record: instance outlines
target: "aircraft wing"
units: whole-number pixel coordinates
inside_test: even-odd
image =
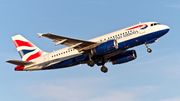
[[[79,51],[83,50],[87,50],[93,48],[98,45],[100,44],[98,43],[89,41],[77,39],[66,37],[52,34],[48,33],[44,34],[38,33],[39,37],[43,36],[47,38],[54,40],[52,41],[56,43],[55,45],[57,45],[61,44],[66,46],[70,48],[74,48],[79,50]]]
[[[21,66],[24,65],[28,65],[33,64],[33,62],[25,61],[13,60],[10,60],[6,61],[6,62],[17,65]]]

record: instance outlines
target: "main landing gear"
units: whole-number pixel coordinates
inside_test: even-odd
[[[98,56],[94,57],[94,59],[92,59],[93,55],[91,54],[89,54],[89,61],[87,63],[88,66],[92,67],[96,64],[99,66],[103,65],[102,66],[100,70],[104,73],[107,73],[108,72],[108,68],[106,67],[105,66],[105,62],[104,58],[100,57],[96,57]]]
[[[90,61],[88,61],[87,65],[91,67],[92,67],[96,64],[95,63],[91,58]]]
[[[104,64],[101,68],[101,71],[104,73],[106,73],[108,70],[107,66],[106,68]]]
[[[147,49],[147,52],[151,53],[152,51],[152,49],[150,49],[148,44],[145,44]]]
[[[107,73],[108,72],[108,68],[104,65],[102,65],[101,70],[103,73]],[[87,64],[88,66],[93,67],[95,64],[96,63],[92,60],[89,60]]]
[[[102,65],[101,70],[103,73],[107,73],[108,72],[108,68],[104,65]],[[92,67],[96,64],[95,63],[93,60],[89,60],[91,61],[88,61],[87,65],[91,67]]]

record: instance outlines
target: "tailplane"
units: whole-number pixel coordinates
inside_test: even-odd
[[[22,36],[20,35],[15,35],[17,36],[13,36],[12,39],[21,57],[23,61],[30,61],[37,58],[41,56],[44,52],[37,47],[29,41]]]
[[[25,61],[13,60],[7,60],[9,61],[5,61],[7,62],[15,65],[24,66],[33,64],[34,62]]]

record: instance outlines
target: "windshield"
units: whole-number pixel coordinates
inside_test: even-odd
[[[159,23],[152,23],[151,26],[162,25]]]

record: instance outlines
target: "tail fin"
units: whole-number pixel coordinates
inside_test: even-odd
[[[12,39],[21,57],[23,61],[30,61],[37,58],[41,56],[44,52],[30,42],[22,36],[20,35],[15,35],[17,36],[13,36]]]

